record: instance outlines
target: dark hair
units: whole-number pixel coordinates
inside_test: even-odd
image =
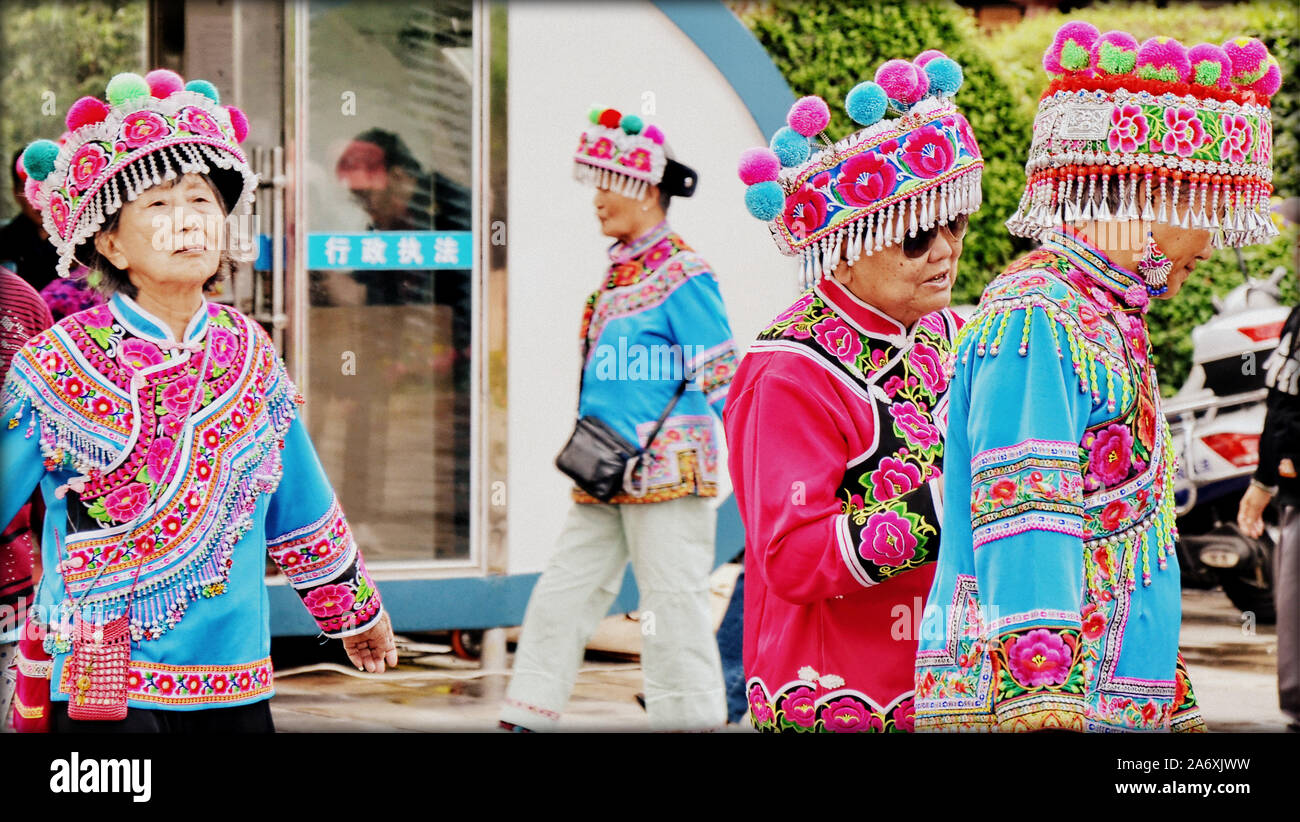
[[[99,283],[92,286],[106,296],[119,292],[132,299],[137,299],[138,289],[130,280],[127,272],[118,268],[99,252],[94,243],[95,237],[102,233],[111,233],[117,230],[124,204],[108,216],[93,236],[79,247],[78,252],[84,250],[84,257],[77,255],[86,266],[101,275]],[[221,251],[217,271],[203,283],[203,291],[206,295],[220,282],[234,272],[234,260],[224,247]],[[228,209],[220,190],[208,173],[198,173],[200,177],[210,186],[221,209],[223,221],[228,215]],[[179,175],[154,187],[172,187],[180,181]],[[145,193],[141,192],[137,199]]]
[[[661,187],[659,190],[658,198],[658,202],[665,215],[668,211],[672,196],[671,194]]]
[[[387,169],[400,168],[418,178],[424,173],[418,161],[403,140],[397,134],[378,128],[373,128],[355,136],[354,141],[370,143],[380,148],[383,153],[384,164]]]

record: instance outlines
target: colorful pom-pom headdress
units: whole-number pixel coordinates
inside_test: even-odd
[[[694,193],[699,178],[694,170],[668,157],[665,147],[665,137],[659,126],[646,124],[641,117],[632,114],[624,115],[616,110],[593,107],[589,113],[590,125],[582,132],[574,157],[574,179],[639,200],[651,186],[659,186],[661,191],[673,196],[691,197]]]
[[[109,216],[147,189],[189,172],[209,174],[231,214],[253,201],[258,181],[239,145],[247,135],[248,123],[241,110],[221,105],[217,89],[207,80],[184,81],[177,73],[160,68],[143,77],[129,72],[114,76],[106,87],[107,102],[88,96],[74,102],[66,115],[67,132],[57,141],[37,140],[27,146],[20,161],[27,176],[25,193],[29,201],[43,212],[43,223],[59,255],[57,274],[66,278],[80,247],[90,242]]]
[[[901,242],[902,238],[977,210],[981,201],[982,158],[970,126],[951,100],[962,84],[961,66],[938,51],[928,50],[912,61],[894,59],[881,65],[873,80],[859,84],[849,92],[844,103],[849,116],[863,128],[833,144],[823,134],[821,147],[815,151],[811,141],[829,125],[829,107],[815,95],[797,100],[767,148],[752,148],[742,154],[738,174],[747,187],[744,201],[752,216],[765,221],[781,253],[802,258],[800,277],[805,287],[846,259],[851,264],[864,254]],[[887,120],[890,111],[902,116]]]
[[[1242,246],[1264,242],[1278,234],[1268,217],[1272,152],[1269,98],[1280,86],[1282,73],[1262,42],[1242,36],[1220,45],[1200,44],[1189,49],[1170,37],[1154,37],[1142,43],[1124,31],[1101,33],[1088,22],[1074,21],[1060,28],[1042,61],[1052,79],[1040,101],[1026,168],[1028,182],[1017,212],[1006,222],[1013,234],[1038,239],[1048,230],[1080,220],[1126,221],[1139,220],[1217,231],[1216,244]]]

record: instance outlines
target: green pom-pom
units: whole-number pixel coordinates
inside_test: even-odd
[[[1180,78],[1176,69],[1168,66],[1159,68],[1149,65],[1139,67],[1136,73],[1140,79],[1168,82],[1178,82]]]
[[[1098,66],[1103,73],[1110,74],[1126,74],[1132,72],[1136,64],[1136,52],[1119,48],[1109,43],[1102,42],[1099,47]]]
[[[1196,84],[1208,86],[1216,85],[1219,81],[1222,74],[1222,67],[1219,63],[1209,60],[1201,62],[1195,67],[1194,80]]]
[[[109,102],[112,106],[118,106],[133,98],[142,97],[151,97],[151,91],[146,80],[138,74],[128,72],[115,75],[108,83],[106,89],[106,95]]]
[[[55,161],[61,148],[53,141],[41,139],[35,141],[28,145],[24,151],[21,159],[28,176],[39,181],[44,181],[53,170]]]
[[[589,110],[588,117],[589,121],[594,125],[598,125],[601,113],[604,111],[603,107],[598,106],[594,106]]]
[[[1088,67],[1090,60],[1090,55],[1088,50],[1080,46],[1072,40],[1067,40],[1061,51],[1059,59],[1060,65],[1067,70],[1077,71]]]
[[[201,94],[209,98],[216,104],[220,104],[220,98],[219,93],[216,88],[211,82],[199,79],[195,79],[186,83],[185,90]]]
[[[97,269],[89,272],[86,278],[86,284],[92,288],[98,289],[102,281],[102,273]]]
[[[644,127],[644,121],[638,116],[630,114],[624,115],[620,122],[620,128],[626,133],[632,135],[640,133]]]

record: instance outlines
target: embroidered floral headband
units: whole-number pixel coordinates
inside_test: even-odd
[[[979,209],[983,160],[970,126],[951,100],[964,81],[960,65],[937,50],[927,50],[911,62],[895,58],[881,65],[873,80],[857,85],[845,97],[846,112],[862,129],[833,144],[822,134],[823,148],[815,152],[810,141],[829,125],[830,109],[819,96],[798,99],[767,148],[749,149],[740,156],[739,176],[746,185],[745,203],[752,216],[765,221],[781,253],[802,258],[801,278],[805,285],[846,259],[852,264],[862,254],[901,242],[902,238]],[[902,115],[895,119],[884,119],[888,110]]]
[[[1060,28],[1042,61],[1052,80],[1040,101],[1026,169],[1028,182],[1018,210],[1006,223],[1013,234],[1038,239],[1049,229],[1080,220],[1142,220],[1198,229],[1222,230],[1217,243],[1240,247],[1270,240],[1278,231],[1268,218],[1272,152],[1269,99],[1282,83],[1279,66],[1260,40],[1240,36],[1221,45],[1201,44],[1188,49],[1170,37],[1153,37],[1139,45],[1132,35],[1117,30],[1102,34],[1088,22],[1075,21]]]
[[[590,126],[582,132],[574,157],[574,179],[639,200],[650,186],[658,186],[672,196],[691,197],[699,176],[692,169],[667,157],[664,134],[657,125],[648,125],[637,115],[624,115],[616,110],[593,107],[589,113]]]
[[[57,142],[43,139],[29,143],[20,160],[26,173],[25,196],[43,215],[44,225],[59,255],[57,274],[66,278],[79,247],[92,240],[107,218],[146,189],[189,172],[211,174],[230,213],[253,201],[258,181],[239,146],[247,135],[248,121],[238,108],[220,105],[218,90],[207,80],[184,81],[177,73],[160,68],[142,77],[131,72],[114,76],[106,87],[107,102],[88,96],[74,102],[66,117],[67,132]]]

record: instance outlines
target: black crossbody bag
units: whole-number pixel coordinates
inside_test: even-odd
[[[690,375],[679,384],[673,397],[660,415],[644,447],[631,443],[609,425],[595,416],[585,415],[577,420],[573,433],[555,460],[556,467],[575,482],[583,491],[603,502],[607,502],[624,489],[633,496],[639,497],[645,494],[645,479],[643,475],[640,493],[630,487],[631,476],[692,379]],[[585,376],[585,368],[590,346],[589,339],[585,347],[580,375],[579,405]]]

